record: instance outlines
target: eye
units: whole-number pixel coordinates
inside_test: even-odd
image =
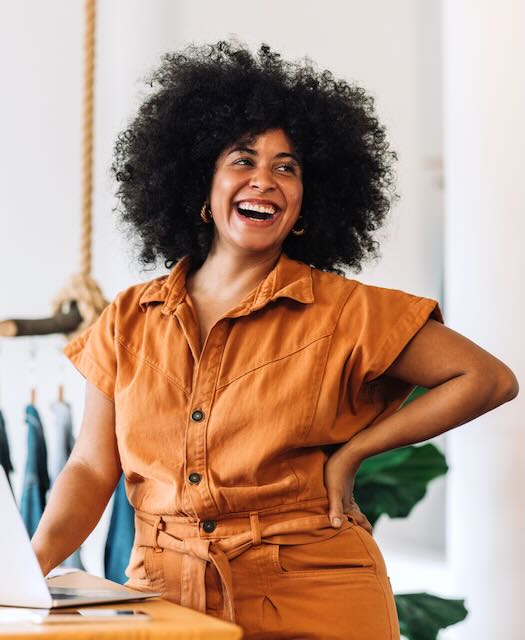
[[[284,172],[295,174],[296,172],[296,166],[292,163],[288,163],[277,166],[276,169],[284,169]],[[243,163],[247,163],[249,165],[253,165],[253,162],[251,158],[240,158],[231,163],[235,165],[239,164],[243,166],[247,166]]]
[[[247,158],[241,158],[232,163],[234,164],[238,164],[243,162],[247,162],[251,164],[252,163],[251,159]]]
[[[281,165],[278,167],[276,168],[282,168],[286,169],[287,172],[295,173],[296,170],[295,165],[291,164],[283,164],[285,165]]]

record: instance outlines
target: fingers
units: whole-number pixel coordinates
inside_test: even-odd
[[[342,494],[333,489],[328,491],[329,505],[329,516],[332,526],[336,528],[339,528],[346,516],[344,515],[343,506],[343,499]]]
[[[367,519],[367,526],[366,524],[365,528],[371,535],[373,535],[373,528],[371,524],[370,524]]]
[[[372,527],[365,515],[360,510],[353,496],[353,485],[354,487],[353,475],[348,477],[348,470],[340,465],[334,465],[336,459],[332,457],[325,467],[325,484],[327,491],[329,502],[329,517],[331,524],[334,528],[340,528],[344,521],[347,520],[347,515],[351,515],[356,522],[370,533],[372,532]]]
[[[363,517],[360,523],[358,524],[366,530],[372,535],[373,531],[373,527],[372,526],[366,517]]]
[[[373,533],[373,528],[371,524],[363,513],[359,511],[353,511],[348,513],[353,517],[357,524],[366,530],[371,534]]]
[[[357,524],[367,530],[372,535],[373,528],[371,524],[364,513],[360,509],[352,495],[350,499],[346,497],[343,500],[343,510],[344,514],[351,516]]]

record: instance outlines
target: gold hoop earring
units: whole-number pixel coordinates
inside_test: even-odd
[[[213,218],[210,208],[209,210],[208,202],[206,199],[200,211],[200,216],[204,223],[211,223]]]
[[[292,234],[296,235],[297,236],[301,236],[305,233],[305,229],[303,226],[303,228],[298,230],[294,229],[291,230]],[[302,218],[302,215],[300,215],[298,219]]]

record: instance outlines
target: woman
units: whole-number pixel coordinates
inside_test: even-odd
[[[236,42],[221,42],[166,55],[150,81],[159,88],[145,99],[134,122],[118,139],[114,166],[123,218],[140,237],[142,262],[149,264],[162,257],[172,272],[121,292],[92,327],[67,345],[66,353],[87,380],[85,413],[80,434],[68,464],[57,481],[32,544],[46,574],[79,546],[97,523],[123,470],[129,499],[136,512],[136,539],[127,572],[131,588],[161,591],[166,599],[239,623],[247,638],[381,640],[400,638],[396,608],[385,564],[369,522],[352,498],[353,480],[363,458],[434,437],[514,398],[518,391],[517,379],[504,363],[444,325],[437,301],[397,290],[367,285],[342,276],[342,266],[356,270],[378,250],[372,234],[383,224],[393,198],[393,154],[366,92],[312,66],[285,62],[264,44],[255,56]],[[416,384],[431,389],[396,413]]]

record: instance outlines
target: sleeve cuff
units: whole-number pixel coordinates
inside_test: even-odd
[[[397,322],[389,333],[385,341],[378,350],[373,360],[365,382],[369,382],[374,379],[383,374],[388,367],[392,364],[408,343],[424,325],[430,317],[444,324],[442,312],[437,301],[429,298],[417,298],[408,311],[400,316]]]
[[[114,381],[112,376],[106,372],[101,366],[88,356],[85,350],[83,337],[82,335],[70,342],[64,347],[63,352],[72,363],[82,376],[94,385],[112,401],[114,400]]]

